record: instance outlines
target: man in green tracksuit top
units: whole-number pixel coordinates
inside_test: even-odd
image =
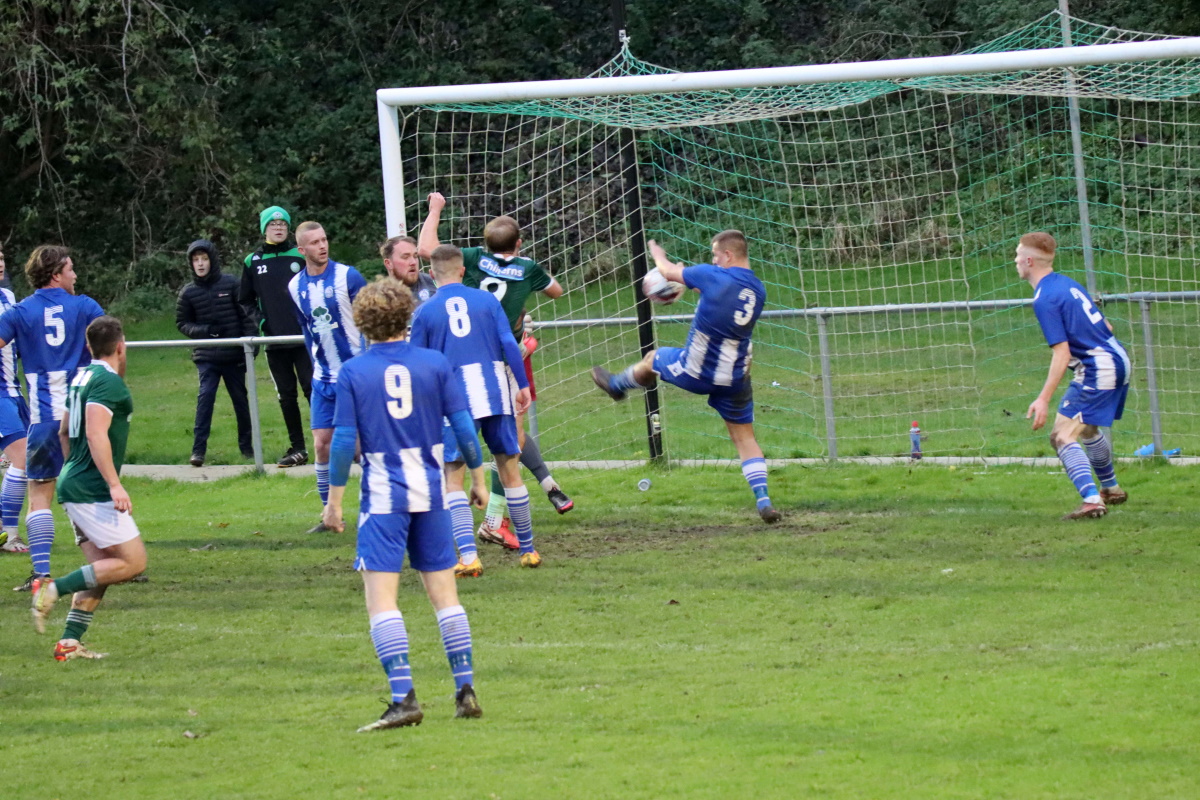
[[[246,256],[237,300],[259,324],[263,336],[301,336],[302,332],[288,288],[290,281],[305,265],[305,260],[289,239],[290,215],[280,206],[272,206],[260,212],[260,229],[266,240],[256,250]],[[289,450],[276,462],[279,467],[299,466],[308,462],[306,434],[302,421],[298,399],[297,384],[308,402],[311,396],[312,362],[303,343],[266,345],[266,358],[276,390],[290,443]]]
[[[90,365],[78,371],[69,385],[59,436],[67,459],[57,481],[58,498],[75,530],[76,540],[88,564],[60,579],[40,578],[33,585],[33,623],[40,634],[58,597],[71,596],[72,600],[62,637],[56,644],[53,657],[59,661],[102,658],[104,654],[93,652],[80,642],[109,585],[126,581],[144,571],[148,557],[131,514],[131,500],[120,480],[134,404],[124,380],[126,352],[122,325],[114,317],[100,316],[87,326],[86,339],[93,358]]]
[[[488,291],[500,301],[517,340],[521,345],[531,390],[534,390],[530,353],[537,342],[524,334],[525,305],[532,294],[541,293],[553,300],[565,293],[563,287],[536,262],[519,254],[522,242],[520,228],[513,217],[499,216],[487,223],[484,230],[484,247],[469,247],[462,250],[465,269],[463,284]],[[521,447],[521,464],[534,474],[556,510],[562,514],[572,509],[574,504],[553,479],[542,457],[536,441],[524,435],[524,413],[518,417],[518,430]],[[506,489],[500,484],[498,474],[493,473],[492,493],[486,517],[478,532],[481,539],[517,550],[518,544],[506,516]],[[427,260],[440,243],[437,231],[445,199],[440,192],[429,194],[429,211],[418,238],[418,254]]]

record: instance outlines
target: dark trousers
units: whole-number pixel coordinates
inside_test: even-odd
[[[292,449],[307,451],[307,442],[298,403],[297,383],[307,402],[311,396],[312,364],[306,348],[302,345],[288,347],[276,347],[267,349],[267,362],[277,393],[282,413]]]
[[[193,453],[205,454],[210,433],[215,399],[219,384],[223,380],[232,403],[236,419],[239,450],[242,454],[252,452],[252,431],[246,383],[246,367],[243,363],[196,362],[199,375],[199,388],[196,410]]]

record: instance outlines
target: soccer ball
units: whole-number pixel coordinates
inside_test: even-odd
[[[685,285],[667,279],[655,268],[647,272],[642,281],[642,292],[648,299],[657,304],[666,305],[672,303],[680,297],[686,289]]]

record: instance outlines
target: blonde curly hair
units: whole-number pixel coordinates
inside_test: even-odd
[[[353,320],[360,331],[372,342],[381,342],[398,338],[406,332],[414,307],[413,296],[406,285],[387,276],[381,276],[359,291],[352,305]]]

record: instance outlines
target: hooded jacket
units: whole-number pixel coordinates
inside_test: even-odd
[[[192,281],[181,288],[177,301],[176,324],[181,333],[193,339],[234,338],[255,335],[254,325],[247,317],[244,309],[237,301],[239,283],[237,279],[221,272],[219,256],[213,244],[207,240],[197,240],[187,248],[187,266],[192,275]],[[239,363],[244,361],[243,349],[235,347],[198,347],[193,350],[192,359],[196,362]],[[205,252],[210,257],[210,271],[203,277],[196,276],[191,264],[195,252]]]

